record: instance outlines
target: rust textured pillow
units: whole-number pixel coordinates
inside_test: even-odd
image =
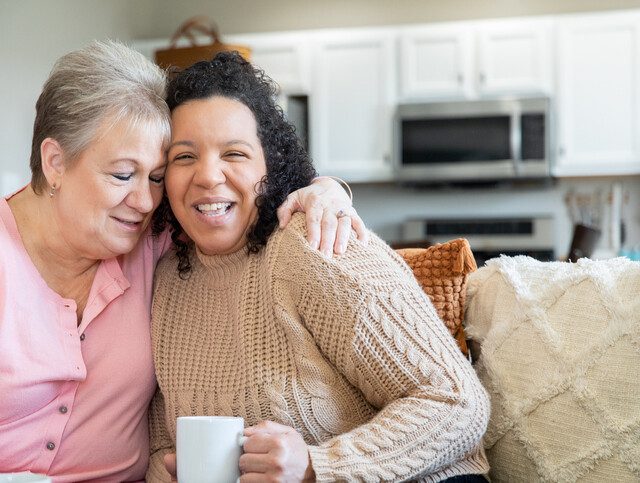
[[[398,249],[397,252],[405,261],[409,265],[422,288],[432,301],[439,315],[465,355],[469,354],[462,324],[464,316],[464,307],[467,275],[477,269],[476,263],[467,240],[460,238],[426,248],[418,248]]]

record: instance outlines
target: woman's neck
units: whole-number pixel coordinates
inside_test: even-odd
[[[18,193],[7,201],[16,220],[16,224],[27,253],[45,281],[51,288],[65,298],[73,298],[80,305],[90,289],[95,273],[100,261],[86,258],[69,246],[54,214],[51,198],[47,194],[37,195],[30,186]]]

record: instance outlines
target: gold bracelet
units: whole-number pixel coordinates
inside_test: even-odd
[[[351,189],[348,183],[341,178],[340,178],[336,176],[326,175],[321,175],[323,176],[318,176],[313,179],[314,180],[320,179],[323,178],[328,178],[333,180],[339,183],[345,190],[348,194],[350,198],[350,201],[353,202],[353,194]]]

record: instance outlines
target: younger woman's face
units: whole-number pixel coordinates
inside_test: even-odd
[[[205,99],[188,101],[175,109],[172,114],[172,139],[168,154],[168,164],[166,176],[166,189],[172,210],[184,230],[202,252],[209,255],[232,253],[247,245],[246,233],[257,217],[256,197],[260,181],[266,174],[266,165],[263,150],[257,134],[257,125],[252,111],[241,102],[223,97],[217,96]]]

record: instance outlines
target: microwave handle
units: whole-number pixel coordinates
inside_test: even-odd
[[[510,143],[514,173],[516,176],[520,176],[521,172],[522,151],[522,147],[521,143],[522,139],[521,114],[518,109],[511,114],[511,122]]]

